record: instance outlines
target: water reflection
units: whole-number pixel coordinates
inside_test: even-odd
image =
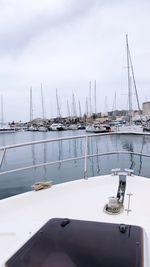
[[[36,163],[36,157],[35,154],[36,156],[35,151],[35,145],[31,145],[32,161],[33,165],[37,164]],[[32,134],[32,141],[35,141],[35,136],[36,135]],[[32,132],[31,131],[31,133],[32,133]],[[36,168],[35,169],[36,171]]]
[[[98,153],[99,155],[98,142],[97,137],[96,139],[96,152],[97,156],[96,156],[97,170],[97,174],[101,173],[100,172],[100,167]]]
[[[146,145],[145,137],[143,134],[141,145],[141,152],[140,150],[141,155],[139,157],[139,168],[138,175],[142,174],[141,173],[142,167],[142,159],[143,159],[142,155],[144,147],[145,143]]]
[[[1,133],[0,135],[1,139],[1,146],[5,146],[5,134]],[[3,160],[3,164],[7,163],[6,162],[6,157],[5,157],[3,158],[3,153],[3,150],[1,150],[0,153],[0,160],[2,160],[2,158],[4,159]],[[1,169],[1,165],[0,167]]]
[[[78,154],[77,153],[77,144],[78,140],[76,139],[74,139],[73,142],[73,155],[75,159],[74,158],[75,167],[77,167],[77,160],[76,159]]]
[[[62,141],[60,141],[62,140],[58,141],[58,161],[60,161],[62,159],[63,152],[62,149]],[[59,162],[58,166],[58,169],[62,168],[61,167],[61,162]]]
[[[43,163],[47,163],[47,143],[44,143],[43,146]],[[43,173],[44,173],[43,177],[46,182],[47,178],[47,168],[44,164],[43,169]]]
[[[94,154],[94,150],[93,145],[94,147],[94,143],[92,139],[92,138],[89,139],[90,147],[90,154],[93,155]],[[90,158],[91,164],[91,171],[92,175],[90,176],[94,176],[94,157],[92,157]]]
[[[92,176],[98,175],[100,172],[100,157],[99,155],[100,151],[101,143],[98,138],[99,137],[92,138],[94,137],[92,137],[88,139],[88,143],[87,148],[88,155],[94,155],[96,156],[92,156],[88,158],[88,162],[90,163],[89,166],[89,175]]]

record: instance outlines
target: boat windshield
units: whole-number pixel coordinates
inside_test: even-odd
[[[65,219],[51,219],[6,263],[6,267],[21,267],[25,266],[30,267],[49,266],[54,267],[58,266],[65,267],[98,267],[102,266],[104,267],[113,266],[130,267],[128,266],[137,267],[143,267],[143,231],[141,227],[121,224],[117,224],[94,222]]]

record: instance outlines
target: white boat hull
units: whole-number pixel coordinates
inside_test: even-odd
[[[6,199],[0,201],[0,212],[1,216],[0,221],[0,232],[1,236],[0,241],[0,252],[1,250],[0,266],[4,266],[4,263],[51,218],[68,218],[82,220],[102,222],[119,223],[134,225],[138,225],[144,229],[144,232],[147,237],[144,241],[144,246],[146,246],[144,257],[144,267],[148,267],[149,265],[148,251],[150,251],[150,237],[149,214],[149,204],[150,180],[142,177],[127,177],[126,193],[124,201],[124,211],[118,215],[109,215],[104,212],[104,206],[108,201],[108,197],[115,195],[118,187],[119,177],[108,175],[107,176],[95,177],[88,179],[83,179],[62,184],[55,185],[48,189],[36,192],[30,192]],[[128,193],[132,193],[129,208],[129,200]],[[129,215],[126,210],[130,209]]]

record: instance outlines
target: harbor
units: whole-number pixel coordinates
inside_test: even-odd
[[[0,16],[1,20],[0,35],[0,194],[0,267],[136,267],[150,267],[150,227],[149,220],[150,216],[149,201],[150,193],[150,96],[149,89],[150,81],[149,68],[150,48],[149,26],[150,18],[149,14],[150,4],[149,0],[139,1],[100,1],[94,0],[84,1],[68,0],[35,1],[4,0],[0,2]]]

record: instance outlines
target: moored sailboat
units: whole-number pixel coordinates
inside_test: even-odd
[[[135,80],[134,72],[133,67],[130,50],[129,47],[128,39],[128,35],[126,35],[126,47],[127,65],[127,75],[128,93],[128,101],[129,105],[128,112],[127,117],[128,115],[128,122],[125,124],[119,125],[119,128],[118,126],[113,128],[114,131],[129,132],[141,132],[143,131],[142,124],[141,110],[140,107],[138,95],[137,88]],[[139,114],[141,123],[140,125],[135,124],[134,119],[133,121],[133,116],[132,99],[131,82],[132,80],[133,82],[133,83],[135,91],[136,98],[138,109]]]
[[[34,131],[32,132],[37,131],[38,131],[37,125],[36,127],[33,123],[33,106],[32,91],[32,87],[30,87],[30,120],[29,124],[27,128],[27,131]]]
[[[43,88],[41,83],[41,101],[42,113],[42,117],[44,123],[45,115],[44,103],[43,94]],[[48,128],[44,125],[43,124],[38,126],[38,131],[43,132],[47,132],[48,130]]]
[[[17,131],[9,125],[10,124],[4,123],[4,117],[3,102],[3,96],[1,96],[1,118],[0,129],[0,133],[14,133]]]

